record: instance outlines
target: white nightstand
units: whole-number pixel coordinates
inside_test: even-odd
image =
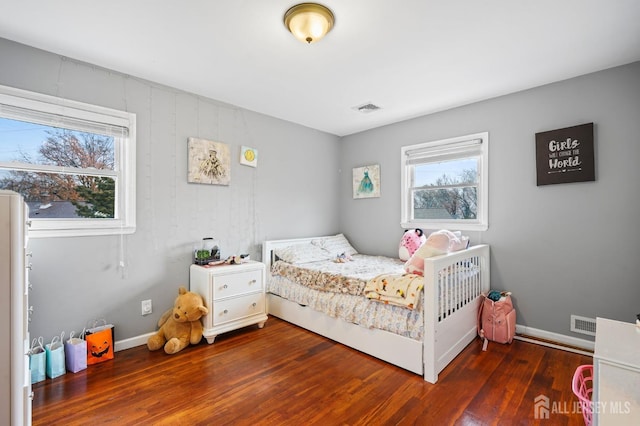
[[[228,265],[208,266],[190,265],[190,290],[201,294],[205,300],[209,312],[203,319],[204,330],[203,335],[209,344],[213,343],[218,334],[255,324],[262,328],[268,318],[266,313],[265,280],[265,265],[260,262],[251,261],[236,265]]]

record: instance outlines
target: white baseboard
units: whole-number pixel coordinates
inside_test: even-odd
[[[521,325],[516,325],[516,334],[515,339],[528,342],[585,355],[592,356],[595,346],[593,341],[560,334]],[[534,338],[548,340],[542,341],[528,338],[527,336]]]
[[[515,339],[528,342],[587,355],[591,356],[596,344],[592,341],[551,332],[521,325],[516,325],[516,334]],[[116,341],[114,349],[116,352],[147,344],[148,338],[156,332],[151,332],[145,334],[122,340]],[[547,340],[548,342],[526,338],[526,336]],[[584,349],[584,351],[579,350]]]
[[[155,334],[155,332],[151,332],[149,333],[122,340],[116,341],[114,347],[115,352],[128,349],[139,346],[146,345],[149,337]]]

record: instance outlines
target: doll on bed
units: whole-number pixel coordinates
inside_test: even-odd
[[[349,261],[353,260],[351,256],[351,255],[348,254],[344,252],[336,256],[336,258],[334,261],[334,262],[339,263],[345,263]]]

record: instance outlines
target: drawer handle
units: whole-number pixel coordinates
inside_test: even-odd
[[[228,312],[228,311],[226,308],[223,312],[223,314],[227,314]]]
[[[227,289],[228,287],[227,283],[226,285],[225,283],[222,287],[223,289]]]
[[[256,283],[258,281],[255,279],[252,280],[248,283],[251,285]]]
[[[256,307],[257,305],[258,304],[254,302],[252,305],[252,307]]]

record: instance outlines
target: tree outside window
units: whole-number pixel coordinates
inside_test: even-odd
[[[92,170],[113,170],[115,165],[114,144],[113,137],[40,125],[8,119],[0,118],[0,144],[4,147],[18,146],[13,158],[0,158],[0,161],[13,163],[16,168],[7,170],[0,180],[0,189],[7,189],[20,193],[31,206],[30,211],[32,217],[38,217],[40,210],[50,209],[55,205],[62,207],[53,209],[53,217],[114,218],[115,194],[115,179],[108,177],[91,175]],[[73,172],[63,172],[53,173],[36,171],[39,166],[52,166],[57,169],[62,168]],[[23,145],[31,149],[22,148],[14,141],[23,138],[17,134],[22,130],[32,139]],[[75,209],[63,208],[65,203],[73,205]],[[3,157],[7,157],[8,149],[3,149]]]
[[[12,190],[21,194],[29,206],[30,237],[48,237],[126,234],[134,232],[136,227],[135,164],[136,142],[136,115],[131,113],[8,87],[0,85],[0,189]]]
[[[402,164],[401,225],[404,229],[416,227],[433,230],[440,229],[467,230],[486,230],[488,226],[487,214],[488,204],[488,132],[407,146],[401,149]]]

